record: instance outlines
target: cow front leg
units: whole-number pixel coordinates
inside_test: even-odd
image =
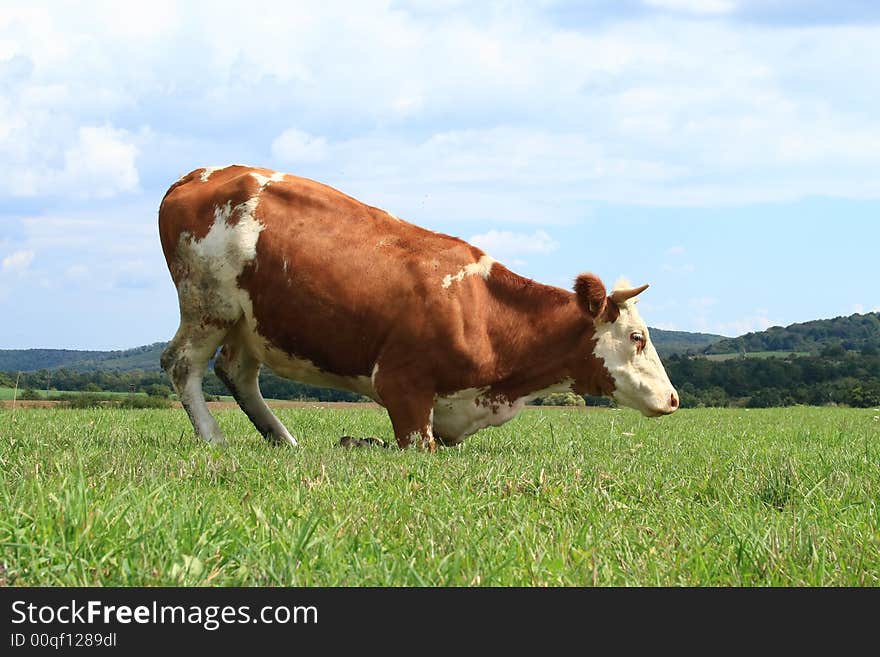
[[[431,452],[437,450],[433,435],[433,414],[434,392],[410,383],[411,379],[404,377],[396,377],[390,375],[379,378],[375,381],[376,390],[390,417],[398,445],[402,449],[414,447]]]

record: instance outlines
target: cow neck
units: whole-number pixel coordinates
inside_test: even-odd
[[[573,293],[526,279],[500,267],[495,267],[488,283],[493,294],[494,311],[489,317],[495,350],[495,382],[491,387],[492,391],[514,400],[550,388],[574,377],[572,362],[589,355],[580,353],[589,342],[585,334],[593,332],[592,320],[580,310]]]

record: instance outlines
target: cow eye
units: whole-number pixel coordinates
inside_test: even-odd
[[[640,355],[644,350],[646,344],[646,340],[644,334],[640,332],[633,332],[630,337],[632,341],[636,346],[636,353]]]

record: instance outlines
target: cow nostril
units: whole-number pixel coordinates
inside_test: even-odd
[[[679,405],[679,401],[675,393],[672,393],[670,397],[670,404],[671,408],[676,409],[677,409]]]

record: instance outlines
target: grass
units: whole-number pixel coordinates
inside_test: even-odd
[[[14,388],[8,387],[0,387],[0,400],[12,400],[13,398]],[[20,389],[18,392],[20,397],[21,391]]]
[[[225,450],[197,443],[182,409],[157,411],[26,409],[0,411],[0,583],[10,585],[396,585],[878,586],[880,581],[880,423],[877,410],[796,408],[763,410],[709,409],[686,410],[660,420],[647,420],[633,412],[530,409],[505,426],[482,431],[457,448],[441,450],[435,455],[377,448],[347,451],[334,446],[341,434],[392,437],[384,410],[289,408],[277,412],[302,443],[299,450],[266,446],[239,410],[216,413],[231,442]]]

